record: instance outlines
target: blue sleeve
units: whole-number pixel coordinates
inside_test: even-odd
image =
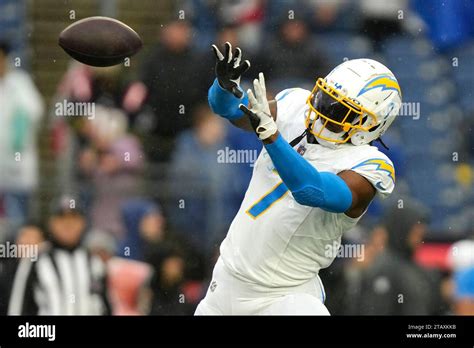
[[[352,194],[350,189],[344,181],[338,176],[332,173],[326,172],[319,172],[308,162],[301,156],[279,135],[276,141],[272,144],[264,145],[270,156],[275,167],[283,181],[299,204],[320,208],[327,211],[335,213],[342,213],[348,210],[352,204]]]
[[[219,84],[216,78],[214,82],[209,90],[208,97],[208,101],[211,108],[214,113],[219,115],[229,120],[235,120],[240,118],[245,115],[239,108],[240,104],[248,105],[248,97],[245,91],[241,99],[237,98],[230,92],[222,88]]]

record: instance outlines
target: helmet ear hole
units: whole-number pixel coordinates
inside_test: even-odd
[[[376,126],[369,130],[369,132],[373,132],[380,128],[385,126],[386,122],[385,120],[384,122]]]
[[[361,122],[359,121],[360,119],[360,117],[355,119],[354,121],[353,119],[353,124],[356,123],[360,122],[360,125],[361,124],[363,125],[366,121],[368,116],[366,114],[362,117],[362,121]]]
[[[371,133],[377,130],[380,126],[379,124],[378,126],[374,127],[368,131]]]

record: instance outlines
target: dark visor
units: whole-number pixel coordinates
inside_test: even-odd
[[[348,114],[350,109],[341,103],[337,101],[327,93],[323,93],[320,89],[315,95],[313,101],[313,105],[316,110],[330,119],[336,122],[346,122],[351,123],[355,118],[358,115],[352,111],[351,111],[348,118],[344,121],[344,119]]]

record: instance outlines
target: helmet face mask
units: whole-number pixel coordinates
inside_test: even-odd
[[[310,109],[306,119],[306,125],[314,136],[323,140],[336,143],[344,143],[348,142],[354,133],[359,130],[368,131],[377,125],[377,116],[365,109],[355,100],[351,100],[332,87],[323,79],[319,78],[312,92],[307,101],[307,103]],[[330,138],[324,135],[324,129],[327,129],[333,133],[346,133],[341,139]],[[316,122],[319,118],[322,125],[322,127],[315,128]],[[367,120],[371,121],[366,124]]]
[[[401,103],[401,93],[397,81],[388,68],[378,62],[368,59],[357,59],[343,63],[337,67],[325,78],[319,78],[307,101],[309,109],[306,116],[306,126],[311,134],[317,138],[321,144],[327,144],[333,146],[340,144],[349,143],[356,145],[363,145],[369,143],[382,135],[397,116]]]
[[[357,114],[350,109],[342,103],[333,98],[332,96],[324,91],[318,90],[313,98],[312,104],[319,115],[325,115],[321,117],[326,116],[325,123],[327,123],[326,127],[332,132],[339,133],[343,131],[343,127],[341,124],[353,122]]]

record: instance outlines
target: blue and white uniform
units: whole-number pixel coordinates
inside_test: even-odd
[[[332,213],[322,209],[298,204],[279,176],[267,151],[263,149],[255,164],[252,178],[239,211],[234,219],[220,248],[221,255],[215,267],[210,287],[206,296],[197,309],[196,314],[329,314],[323,303],[325,298],[324,288],[318,275],[319,270],[327,267],[335,260],[343,233],[354,227],[360,218],[351,218],[343,213]],[[376,188],[377,194],[383,198],[389,195],[394,189],[395,175],[392,162],[374,146],[364,145],[341,144],[334,148],[308,143],[305,137],[295,148],[317,171],[337,174],[343,171],[351,170],[363,176]],[[306,116],[309,108],[306,101],[311,91],[297,88],[283,91],[277,95],[277,123],[280,133],[286,141],[290,142],[304,132]]]

